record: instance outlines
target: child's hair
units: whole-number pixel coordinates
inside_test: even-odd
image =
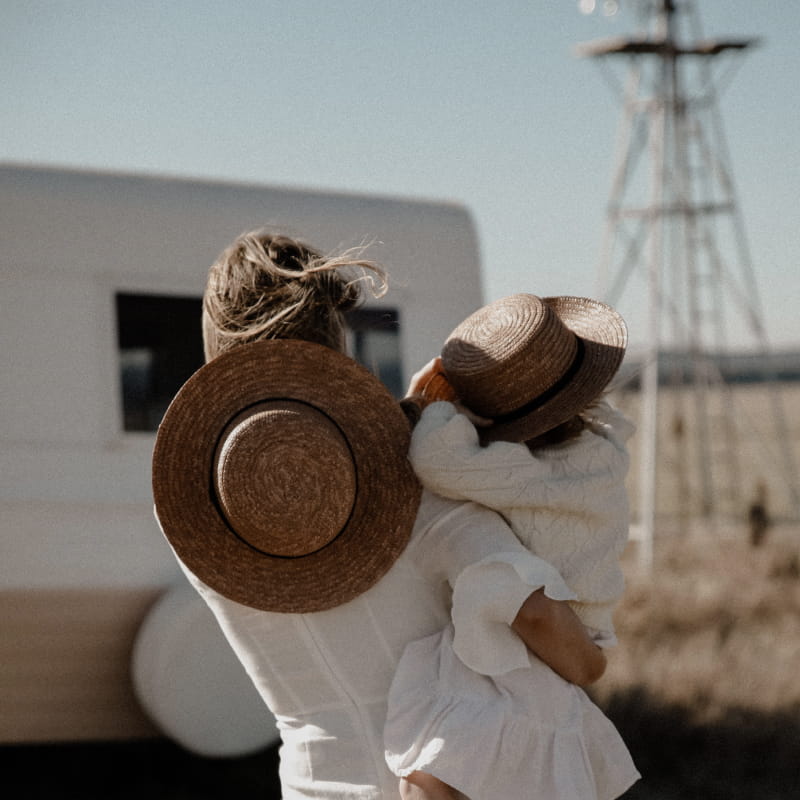
[[[600,395],[594,399],[582,410],[570,419],[530,440],[524,442],[532,452],[541,447],[552,446],[567,442],[578,437],[594,416],[594,409],[597,404],[605,400],[612,390],[607,386]]]
[[[539,448],[561,444],[577,438],[586,426],[586,420],[581,412],[568,420],[547,431],[525,442],[530,451],[534,451]]]
[[[262,231],[254,231],[240,236],[219,257],[210,269],[203,300],[203,336],[206,362],[237,345],[263,339],[300,339],[325,345],[340,351],[344,351],[344,313],[355,307],[361,298],[361,283],[367,282],[374,296],[379,297],[386,292],[386,275],[383,269],[373,262],[360,258],[362,250],[350,250],[338,256],[325,256],[295,239],[284,235]]]

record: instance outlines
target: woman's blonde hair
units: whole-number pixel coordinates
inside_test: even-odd
[[[324,256],[296,239],[268,231],[255,231],[239,236],[220,256],[210,269],[203,300],[203,337],[206,362],[237,345],[263,339],[300,339],[325,345],[340,351],[344,349],[344,313],[357,305],[361,298],[362,285],[366,283],[374,297],[381,297],[386,291],[386,274],[380,266],[360,257],[364,248],[345,251],[342,255]]]

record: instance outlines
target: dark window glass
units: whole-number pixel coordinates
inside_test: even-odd
[[[170,402],[184,382],[203,364],[201,325],[201,298],[123,293],[117,293],[116,298],[118,339],[124,430],[152,432],[156,430]],[[399,338],[399,318],[397,310],[360,308],[347,314],[349,350],[353,357],[378,376],[398,399],[404,394]]]
[[[119,293],[116,297],[117,323],[121,378],[124,431],[155,431],[169,403],[181,386],[203,363],[201,328],[201,302],[200,298]]]
[[[402,378],[402,363],[400,349],[399,324],[399,316],[396,309],[359,308],[347,313],[347,321],[350,335],[349,350],[355,359],[361,363],[381,380],[397,398],[401,398],[405,391]]]

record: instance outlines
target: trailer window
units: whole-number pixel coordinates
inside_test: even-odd
[[[125,431],[152,432],[156,430],[170,402],[181,386],[204,362],[200,323],[202,304],[201,298],[127,293],[116,293],[116,305],[123,426]],[[397,398],[404,394],[399,338],[399,316],[396,309],[359,308],[347,314],[349,352],[383,382]]]
[[[201,330],[201,299],[194,297],[162,296],[143,294],[117,293],[116,300],[120,379],[122,393],[123,425],[125,431],[155,431],[169,403],[181,386],[203,362]]]
[[[399,331],[399,315],[396,309],[357,308],[347,314],[350,341],[348,343],[350,353],[385,384],[396,398],[401,398],[404,393]]]

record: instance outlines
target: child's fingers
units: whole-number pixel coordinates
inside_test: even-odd
[[[407,396],[423,394],[426,386],[434,375],[441,371],[441,358],[437,356],[429,362],[412,376],[408,387]]]
[[[443,370],[439,369],[431,374],[429,379],[423,388],[423,395],[431,402],[444,400],[454,402],[458,399],[455,391],[449,381]]]
[[[492,420],[476,414],[462,404],[443,370],[441,357],[437,356],[414,374],[410,381],[406,398],[415,398],[423,407],[429,403],[444,400],[454,403],[459,412],[464,415],[477,427],[486,427],[492,424]]]

